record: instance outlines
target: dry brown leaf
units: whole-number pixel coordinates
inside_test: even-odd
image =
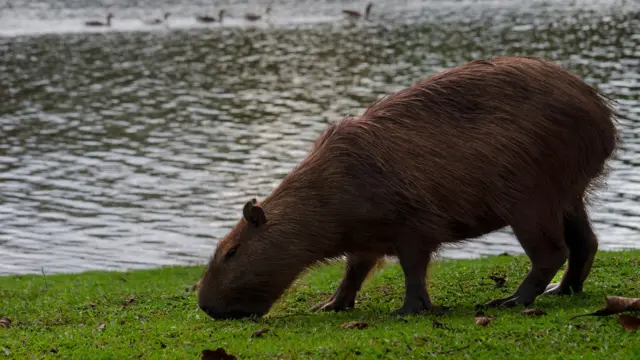
[[[235,360],[236,356],[226,353],[226,351],[222,348],[218,348],[215,350],[210,350],[206,349],[202,351],[201,356],[201,360]]]
[[[475,317],[475,321],[476,325],[482,326],[486,326],[490,324],[496,317],[497,316],[485,316],[485,314],[481,311],[480,311],[476,313]]]
[[[488,276],[489,278],[490,279],[494,281],[498,287],[502,286],[506,283],[507,279],[507,276],[505,275],[499,275],[493,274]]]
[[[134,302],[135,302],[135,298],[132,296],[130,296],[123,302],[122,307],[123,309]]]
[[[186,292],[194,292],[198,290],[199,290],[201,284],[201,280],[200,280],[194,284],[187,287],[185,289]]]
[[[11,320],[5,317],[1,317],[3,318],[0,318],[0,327],[6,328],[10,328],[12,323]]]
[[[103,322],[102,324],[99,325],[97,329],[100,331],[104,331],[106,326]]]
[[[629,298],[617,296],[606,296],[605,301],[605,307],[592,313],[575,316],[571,319],[583,316],[604,316],[616,314],[627,311],[640,311],[640,298]]]
[[[261,328],[263,329],[258,330],[251,335],[251,337],[260,337],[264,334],[270,331],[270,330],[266,328]]]
[[[348,322],[341,325],[340,327],[346,329],[353,329],[351,328],[360,329],[368,328],[369,324],[365,322],[353,321],[352,322]]]
[[[543,310],[535,308],[529,308],[531,309],[526,309],[521,311],[521,314],[527,316],[539,316],[546,315],[546,312]]]
[[[625,314],[620,314],[617,318],[618,322],[628,331],[632,332],[637,330],[640,329],[640,318],[633,316]]]

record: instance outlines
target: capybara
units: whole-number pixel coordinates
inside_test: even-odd
[[[329,125],[312,146],[310,153],[262,202],[247,201],[238,224],[219,242],[204,274],[198,296],[199,307],[212,318],[238,318],[263,315],[305,269],[318,262],[346,255],[345,273],[339,288],[327,301],[313,308],[340,311],[354,306],[355,297],[367,275],[384,255],[396,255],[405,276],[405,302],[393,314],[414,314],[433,309],[424,279],[431,256],[444,244],[471,239],[510,226],[531,262],[531,269],[512,296],[487,302],[485,306],[530,305],[541,293],[568,294],[581,291],[592,265],[598,245],[585,205],[588,195],[603,182],[608,169],[607,162],[617,148],[619,137],[615,124],[616,114],[606,97],[558,65],[534,57],[500,57],[474,61],[446,70],[372,104],[360,117],[350,117]],[[568,266],[559,284],[548,284],[568,257]]]

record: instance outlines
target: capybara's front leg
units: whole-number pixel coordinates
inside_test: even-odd
[[[543,293],[554,276],[566,260],[568,251],[564,241],[562,215],[554,216],[555,213],[546,209],[544,218],[538,214],[538,221],[535,221],[535,215],[512,224],[513,231],[531,262],[531,269],[514,294],[506,298],[496,299],[484,304],[484,306],[491,307],[503,306],[507,307],[519,305],[531,305],[539,295]]]
[[[427,268],[431,256],[431,252],[422,252],[410,247],[410,243],[406,243],[396,245],[396,253],[404,274],[405,280],[405,297],[403,306],[393,311],[391,315],[402,315],[417,314],[432,310],[433,306],[426,288],[426,282],[425,280]]]
[[[348,254],[346,263],[344,276],[339,287],[329,299],[312,307],[311,311],[324,310],[342,311],[354,307],[356,296],[368,274],[378,261],[380,257],[376,255],[360,253],[356,254]]]

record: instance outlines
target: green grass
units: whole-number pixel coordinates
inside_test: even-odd
[[[497,318],[485,328],[474,323],[475,304],[512,293],[529,268],[526,257],[498,256],[478,260],[436,261],[430,271],[429,288],[433,303],[452,307],[443,314],[414,316],[402,318],[389,316],[389,312],[401,305],[404,291],[402,272],[396,264],[387,265],[368,280],[359,296],[356,309],[343,313],[311,313],[307,308],[329,296],[341,279],[342,267],[339,263],[320,267],[304,275],[265,318],[257,320],[213,321],[197,309],[196,294],[186,292],[185,287],[195,282],[202,272],[202,267],[176,267],[126,272],[89,272],[80,274],[47,276],[37,275],[0,277],[0,317],[6,316],[13,321],[11,328],[0,328],[0,357],[25,359],[46,357],[88,359],[121,359],[146,358],[198,359],[202,350],[222,347],[240,359],[256,358],[309,359],[379,358],[402,359],[422,358],[523,359],[635,359],[640,353],[639,334],[625,331],[617,322],[615,316],[570,318],[603,307],[605,295],[640,297],[640,251],[599,252],[583,294],[570,297],[539,297],[534,306],[548,312],[542,317],[527,317],[520,314],[521,308],[487,310]],[[342,329],[339,325],[349,321],[366,321],[372,325],[365,329]],[[509,278],[502,288],[488,278],[492,274],[506,274]],[[251,334],[263,327],[272,331],[253,339]],[[126,306],[122,306],[128,297],[136,299]]]

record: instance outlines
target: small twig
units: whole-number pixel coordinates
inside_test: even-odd
[[[46,277],[44,270],[43,266],[42,268],[41,266],[41,271],[44,278],[45,286],[45,291],[48,290],[48,285]]]

